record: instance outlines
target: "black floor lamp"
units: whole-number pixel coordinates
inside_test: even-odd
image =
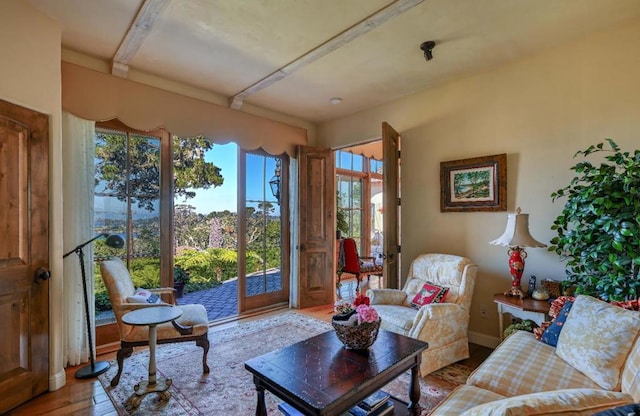
[[[121,236],[113,234],[101,233],[86,242],[79,245],[69,252],[63,255],[64,259],[73,253],[77,253],[80,264],[84,296],[85,314],[90,354],[90,364],[79,369],[75,374],[75,378],[90,378],[98,376],[108,370],[110,366],[109,362],[101,361],[96,362],[94,357],[92,332],[91,328],[89,304],[87,290],[86,276],[84,258],[83,248],[95,240],[102,237],[106,237],[105,244],[110,247],[119,249],[124,247],[124,240]]]

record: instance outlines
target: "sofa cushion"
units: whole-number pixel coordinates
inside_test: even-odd
[[[597,389],[565,389],[551,392],[543,392],[502,399],[476,406],[462,413],[461,416],[491,416],[542,415],[589,416],[596,412],[631,403],[634,399],[628,394]]]
[[[578,295],[575,300],[559,338],[556,350],[556,354],[570,365],[578,369],[594,381],[602,388],[608,390],[620,390],[622,368],[629,354],[640,329],[640,313],[615,306],[588,296]]]
[[[405,335],[407,336],[413,325],[414,319],[418,311],[409,307],[397,305],[382,305],[376,304],[375,307],[380,317],[382,317],[381,322],[381,327],[387,330]]]
[[[428,414],[431,416],[446,416],[459,415],[468,410],[478,405],[503,399],[503,396],[493,392],[473,386],[467,385],[462,385],[457,387],[441,402]]]
[[[567,301],[563,306],[556,316],[547,328],[543,332],[540,340],[545,343],[556,348],[558,339],[573,303],[572,301]]]
[[[622,372],[622,376],[621,391],[631,394],[636,402],[640,403],[640,339],[637,339],[631,352],[628,357]]]
[[[466,309],[471,301],[476,270],[472,271],[474,278],[467,281],[465,273],[465,268],[472,265],[471,261],[467,258],[445,254],[429,253],[431,254],[423,254],[417,257],[412,261],[409,272],[407,282],[404,289],[408,296],[408,303],[420,289],[425,282],[447,287],[450,289],[447,298],[447,303],[463,304]],[[465,281],[472,286],[469,288],[465,288]]]
[[[410,305],[416,309],[418,309],[423,306],[427,304],[436,303],[440,303],[445,301],[449,289],[445,287],[432,284],[427,281],[422,287],[418,293],[411,299]]]
[[[575,388],[600,388],[597,384],[588,377],[569,365],[556,355],[553,347],[536,340],[534,334],[524,331],[517,331],[504,340],[497,348],[468,378],[467,383],[482,388],[487,389],[508,397],[538,392]]]

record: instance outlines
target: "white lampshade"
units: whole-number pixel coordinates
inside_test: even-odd
[[[519,207],[514,214],[508,214],[508,219],[505,232],[498,238],[490,242],[490,244],[495,245],[514,247],[514,246],[525,247],[545,247],[547,245],[536,240],[530,235],[529,228],[529,214],[521,214]]]

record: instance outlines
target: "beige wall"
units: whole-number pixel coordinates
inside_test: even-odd
[[[510,285],[506,248],[487,244],[504,232],[507,212],[440,213],[439,197],[439,162],[502,153],[508,154],[508,211],[513,212],[517,206],[530,215],[530,231],[536,239],[548,243],[554,234],[549,228],[561,209],[561,202],[552,203],[550,194],[570,181],[574,153],[610,136],[625,150],[640,149],[640,21],[632,24],[585,38],[487,72],[453,82],[431,91],[420,92],[372,110],[320,125],[318,129],[319,144],[334,147],[379,136],[381,122],[388,121],[402,135],[402,229],[403,275],[408,271],[408,262],[418,254],[425,252],[445,252],[468,256],[480,266],[472,307],[470,329],[477,341],[496,342],[498,335],[497,316],[491,294],[507,290]],[[564,265],[554,253],[539,248],[529,250],[523,281],[533,274],[540,278],[564,279]],[[488,318],[479,317],[482,305],[490,311]]]
[[[549,227],[562,206],[551,202],[549,194],[570,180],[573,153],[607,137],[613,137],[625,150],[640,148],[640,53],[640,22],[619,28],[541,53],[495,70],[457,81],[428,92],[417,93],[385,106],[321,125],[316,143],[334,147],[380,137],[380,123],[385,120],[401,132],[403,139],[403,274],[408,270],[408,261],[419,253],[434,251],[449,252],[470,257],[480,266],[472,310],[471,330],[480,341],[493,342],[498,337],[497,318],[490,295],[507,289],[510,285],[505,248],[488,245],[488,241],[501,235],[506,222],[506,213],[439,213],[439,161],[502,153],[508,153],[508,210],[513,211],[518,205],[531,214],[531,232],[538,239],[547,243],[553,234]],[[50,114],[50,189],[62,189],[61,160],[61,115],[60,30],[58,25],[21,0],[4,0],[0,17],[0,38],[12,40],[0,42],[0,98]],[[50,285],[52,299],[61,299],[62,279],[54,278],[62,275],[62,201],[56,192],[51,191],[50,264],[53,276]],[[54,300],[51,307],[51,356],[50,389],[56,389],[63,385],[61,306]],[[530,249],[524,276],[535,274],[540,278],[562,279],[564,267],[557,256],[542,249]],[[480,318],[480,306],[486,306],[490,313],[487,319]]]
[[[1,60],[0,71],[0,98],[49,115],[50,147],[49,172],[50,176],[50,268],[52,275],[49,285],[51,302],[50,309],[50,389],[54,390],[65,384],[65,376],[63,367],[62,326],[62,312],[61,301],[62,284],[62,199],[56,191],[62,188],[61,153],[61,88],[60,55],[61,33],[57,24],[21,0],[3,0],[0,16],[0,51]]]

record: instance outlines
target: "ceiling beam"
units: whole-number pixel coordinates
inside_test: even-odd
[[[399,15],[422,2],[424,0],[397,0],[374,13],[330,39],[268,75],[235,95],[229,99],[229,104],[232,109],[240,109],[245,98],[258,92],[305,66],[341,47],[358,37],[369,32],[378,26]]]
[[[118,48],[112,61],[112,75],[127,78],[129,66],[128,65],[135,55],[145,39],[151,31],[156,21],[171,1],[172,0],[145,0],[137,14],[135,19]]]

